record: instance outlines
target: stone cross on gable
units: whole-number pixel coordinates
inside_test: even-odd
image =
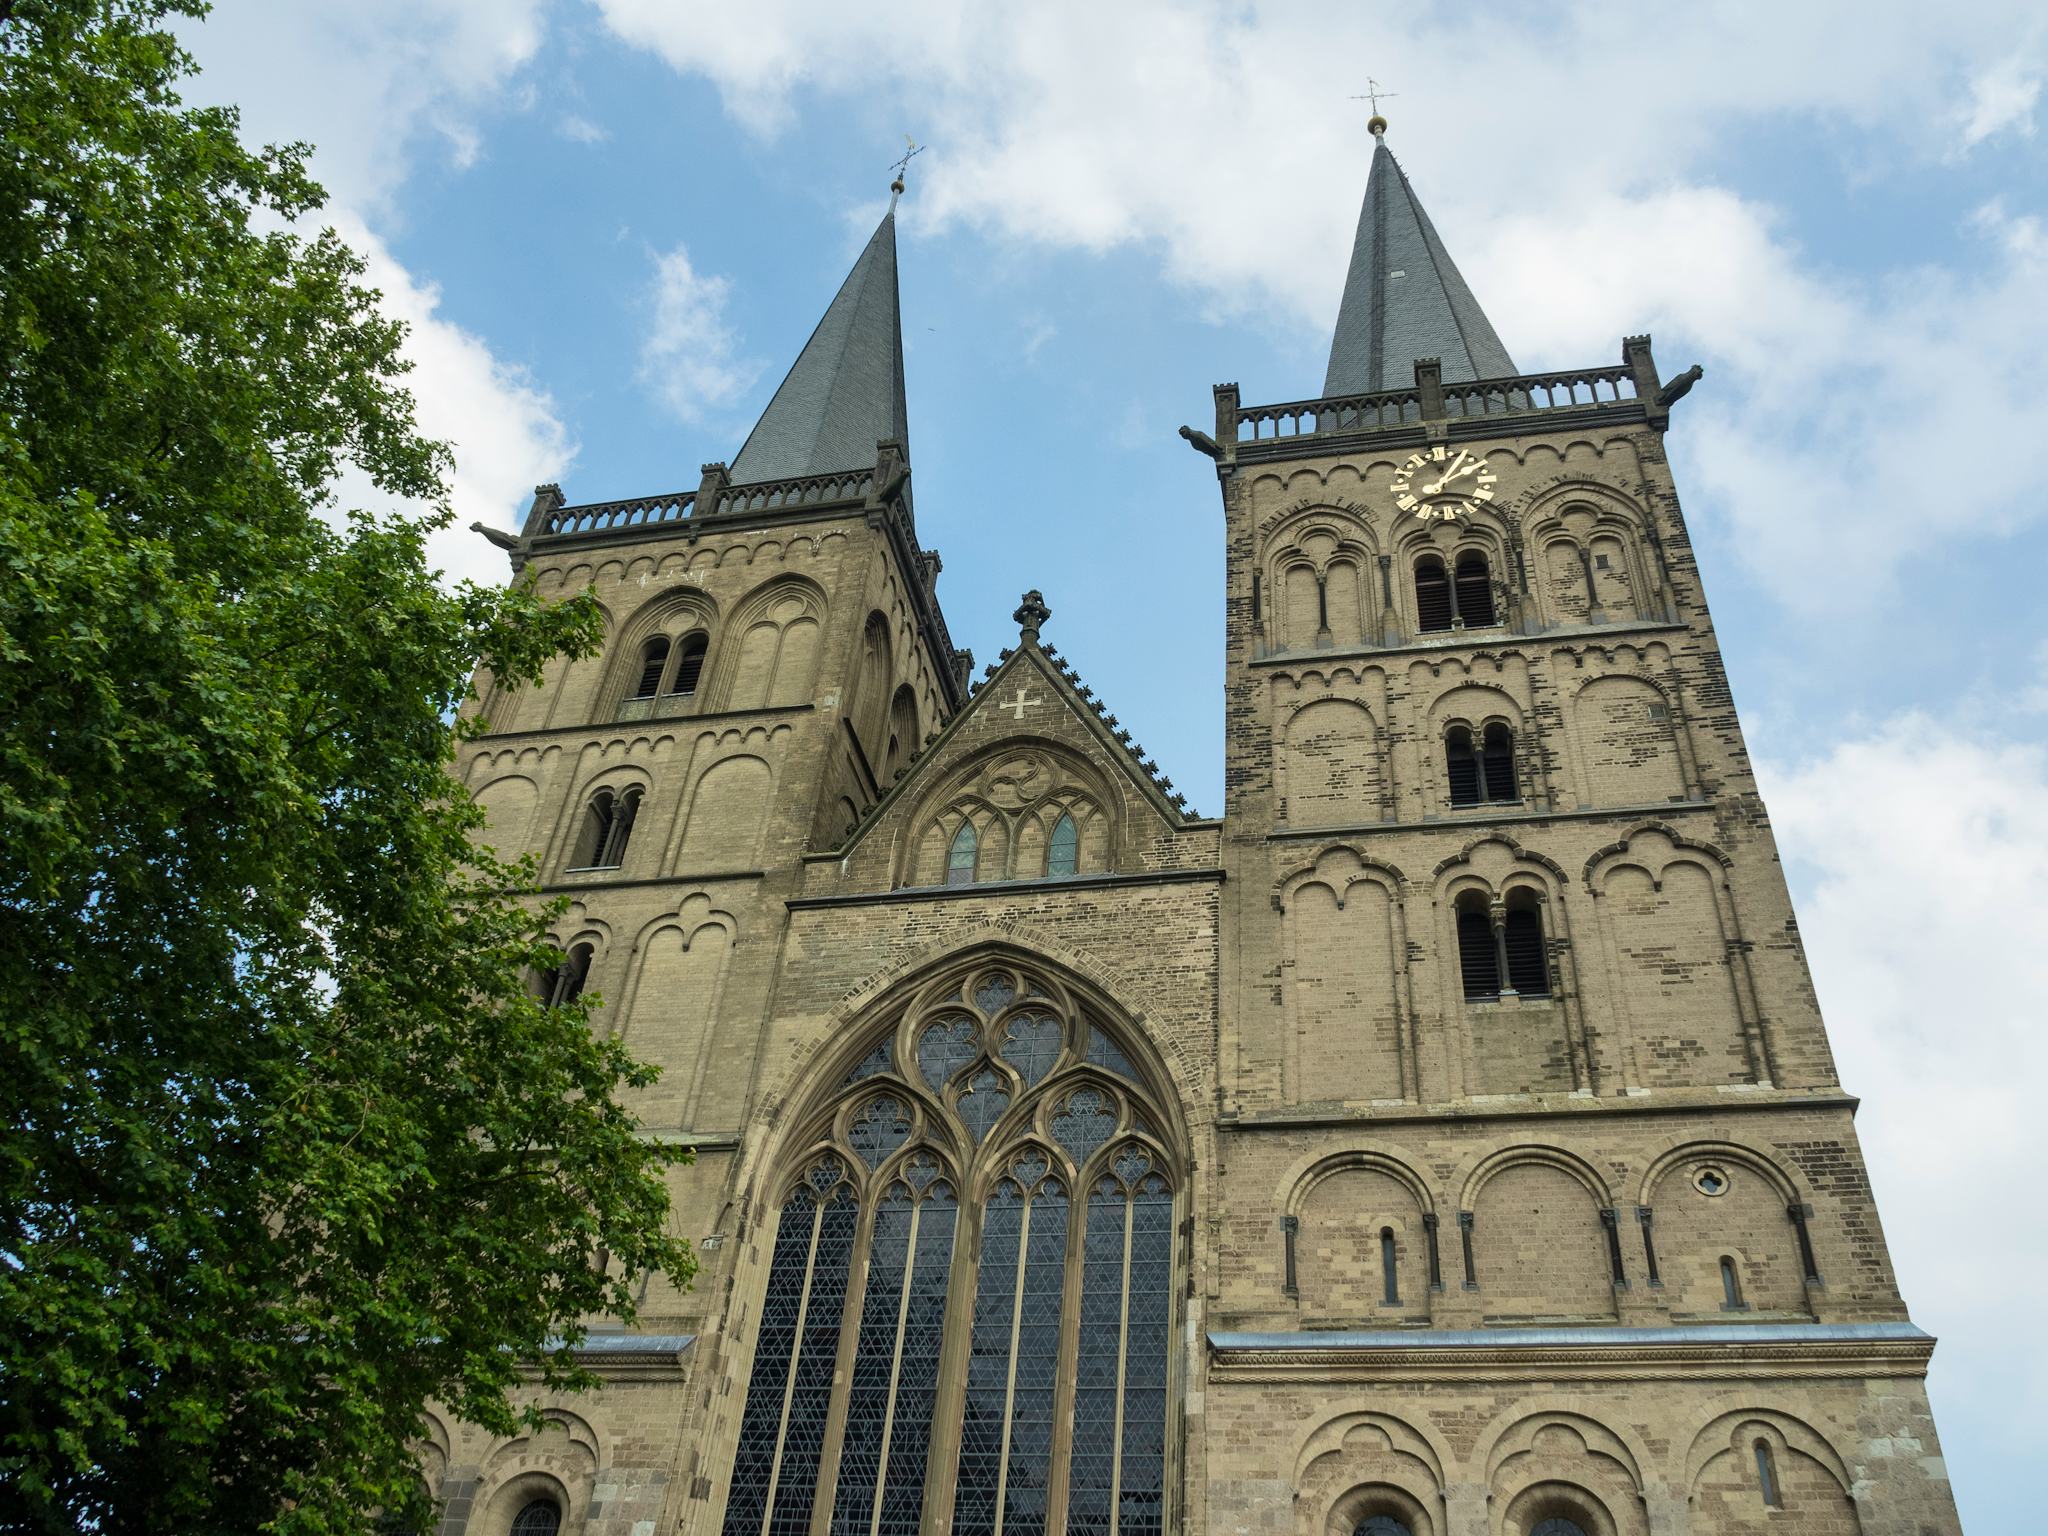
[[[1012,700],[999,702],[998,707],[1008,709],[1013,713],[1013,719],[1020,723],[1026,708],[1041,701],[1037,698],[1029,695],[1027,690],[1021,684]]]

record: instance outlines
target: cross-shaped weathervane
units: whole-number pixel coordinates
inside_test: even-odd
[[[1377,81],[1368,76],[1368,91],[1361,95],[1354,95],[1350,99],[1357,100],[1361,99],[1368,100],[1375,116],[1379,116],[1379,103],[1381,99],[1397,99],[1397,93],[1389,92],[1378,86]]]
[[[906,134],[906,153],[891,167],[894,179],[898,182],[902,180],[907,169],[908,162],[918,153],[922,153],[927,146],[917,144],[912,135]]]

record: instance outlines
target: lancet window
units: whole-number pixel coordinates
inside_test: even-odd
[[[784,1184],[723,1526],[726,1536],[803,1536],[817,1510],[831,1536],[912,1536],[931,1523],[965,1536],[1164,1532],[1178,1178],[1151,1092],[1125,1052],[1060,981],[995,962],[929,984],[847,1075]]]

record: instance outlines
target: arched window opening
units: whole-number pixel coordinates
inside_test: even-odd
[[[618,811],[616,797],[612,791],[606,789],[596,792],[587,805],[571,865],[575,869],[593,868],[599,864],[603,850],[608,846]]]
[[[1355,1528],[1354,1536],[1412,1536],[1410,1526],[1391,1515],[1380,1514],[1369,1517]]]
[[[1521,996],[1550,996],[1551,986],[1541,914],[1533,892],[1523,889],[1510,894],[1503,929],[1503,967],[1509,986]]]
[[[1464,996],[1469,1001],[1490,1000],[1500,996],[1503,975],[1500,952],[1489,910],[1483,898],[1474,893],[1463,899],[1456,914],[1461,974]]]
[[[593,796],[586,811],[571,867],[575,869],[615,868],[621,865],[643,793],[635,786],[619,794],[604,788]]]
[[[1458,557],[1452,598],[1456,617],[1465,628],[1488,627],[1497,623],[1492,582],[1487,557],[1479,551],[1467,551]]]
[[[1769,1442],[1759,1437],[1752,1443],[1761,1495],[1765,1506],[1779,1509],[1782,1505],[1776,1477],[1773,1454]]]
[[[1738,1269],[1735,1259],[1731,1256],[1722,1256],[1719,1261],[1719,1270],[1724,1295],[1723,1310],[1734,1311],[1747,1310],[1742,1294]]]
[[[511,1536],[557,1536],[561,1526],[561,1513],[558,1504],[550,1498],[539,1498],[531,1501],[519,1510],[511,1525]]]
[[[775,1536],[806,1531],[814,1515],[831,1536],[912,1536],[948,1505],[953,1532],[1164,1533],[1169,1371],[1173,1336],[1175,1176],[1154,1127],[1162,1121],[1121,1053],[1058,982],[995,962],[931,987],[848,1072],[840,1099],[799,1142],[814,1148],[781,1200],[731,1478],[724,1536]],[[934,1435],[959,1434],[958,1458],[933,1466]],[[941,1380],[940,1358],[965,1360],[961,1378]]]
[[[564,1006],[578,998],[585,986],[593,957],[593,947],[587,943],[573,946],[560,964],[543,973],[537,991],[542,1001],[550,1006]]]
[[[1485,726],[1479,766],[1486,800],[1496,803],[1510,803],[1520,800],[1514,757],[1514,744],[1512,731],[1506,724],[1496,721]]]
[[[699,630],[685,637],[680,646],[673,679],[665,691],[669,695],[686,698],[693,696],[701,678],[708,647],[708,636]]]
[[[1587,1536],[1584,1528],[1575,1520],[1562,1516],[1552,1516],[1538,1522],[1530,1529],[1530,1536]]]
[[[1415,581],[1418,627],[1421,632],[1447,631],[1453,627],[1452,587],[1441,558],[1430,554],[1421,558],[1415,566]]]
[[[1386,1226],[1380,1232],[1380,1245],[1383,1286],[1383,1301],[1389,1305],[1398,1305],[1400,1301],[1398,1280],[1397,1247],[1395,1236],[1391,1228]]]
[[[652,699],[657,695],[668,661],[671,645],[669,637],[657,635],[651,638],[644,644],[638,680],[631,697],[638,699]]]
[[[1048,840],[1047,873],[1049,877],[1056,878],[1074,875],[1077,871],[1078,859],[1078,832],[1070,814],[1062,814],[1056,823]]]
[[[1445,745],[1450,802],[1455,808],[1479,804],[1482,798],[1482,765],[1469,728],[1457,724],[1446,732]]]
[[[963,822],[951,842],[947,858],[946,885],[960,885],[975,883],[977,877],[978,837],[972,822]]]

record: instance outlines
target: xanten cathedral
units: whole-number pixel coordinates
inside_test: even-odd
[[[1924,1388],[1932,1345],[1899,1295],[1663,449],[1673,405],[1698,374],[1663,379],[1644,335],[1603,366],[1519,374],[1373,121],[1373,164],[1320,397],[1260,406],[1219,385],[1208,431],[1183,430],[1218,479],[1226,544],[1226,814],[1194,813],[1052,642],[1041,594],[1024,594],[1015,643],[981,679],[949,635],[915,523],[892,206],[737,456],[684,493],[581,506],[542,486],[511,560],[546,595],[594,589],[608,616],[603,654],[554,666],[541,688],[478,687],[486,730],[458,760],[502,851],[537,854],[548,891],[570,896],[551,992],[601,994],[597,1022],[664,1073],[638,1104],[649,1134],[696,1150],[673,1175],[673,1219],[705,1264],[691,1290],[650,1282],[634,1332],[599,1326],[584,1352],[606,1381],[595,1395],[548,1401],[546,1431],[508,1442],[437,1420],[424,1453],[449,1536],[1012,1536],[1235,1532],[1334,1536],[1920,1536],[1959,1529]]]

